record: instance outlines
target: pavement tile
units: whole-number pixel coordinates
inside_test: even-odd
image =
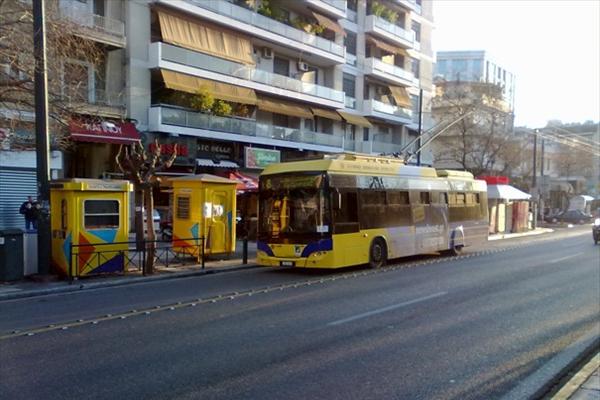
[[[569,398],[569,400],[596,400],[600,399],[600,392],[595,390],[583,389],[579,389],[574,395]]]
[[[598,391],[598,397],[600,400],[600,376],[598,372],[600,370],[596,370],[596,372],[590,376],[587,380],[581,387],[585,389],[595,390]]]

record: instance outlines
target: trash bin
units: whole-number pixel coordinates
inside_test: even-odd
[[[24,269],[23,262],[24,258],[23,251],[23,232],[19,229],[5,229],[0,231],[0,281],[12,281],[22,279],[24,276]]]

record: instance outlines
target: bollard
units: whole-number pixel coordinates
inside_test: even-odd
[[[248,238],[246,237],[244,237],[243,242],[243,263],[244,265],[248,263]]]

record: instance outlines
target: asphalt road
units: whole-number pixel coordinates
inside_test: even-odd
[[[495,242],[481,250],[474,250],[459,259],[430,256],[397,261],[391,268],[375,271],[359,269],[337,272],[312,272],[260,269],[4,302],[0,304],[0,399],[124,398],[177,399],[471,399],[521,398],[528,388],[550,378],[557,360],[583,341],[600,337],[600,246],[594,246],[588,228],[544,237]]]

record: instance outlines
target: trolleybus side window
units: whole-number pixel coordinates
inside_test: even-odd
[[[95,229],[118,228],[120,215],[119,210],[119,202],[116,200],[84,200],[84,225],[86,229]]]
[[[358,221],[358,208],[357,193],[349,191],[342,191],[339,193],[341,201],[338,208],[334,210],[334,233],[345,233],[358,232],[359,228]]]

